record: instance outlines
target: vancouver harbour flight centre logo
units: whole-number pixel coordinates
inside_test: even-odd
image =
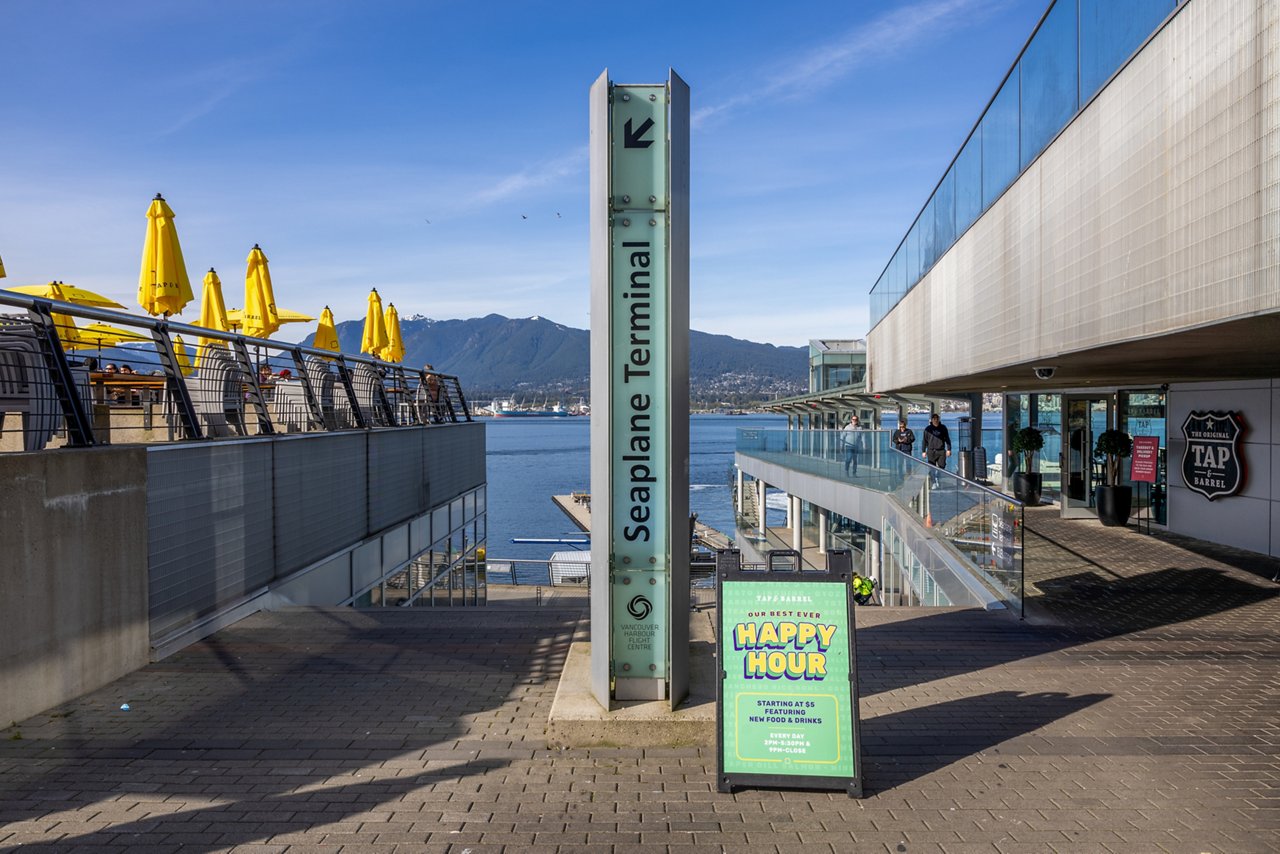
[[[638,622],[645,620],[652,611],[652,604],[644,595],[635,595],[628,603],[627,610],[631,617]]]
[[[1182,462],[1183,479],[1187,488],[1202,495],[1211,501],[1220,497],[1234,495],[1241,489],[1244,479],[1244,463],[1239,446],[1243,431],[1243,420],[1240,412],[1204,411],[1191,411],[1182,425],[1183,435],[1186,441]]]

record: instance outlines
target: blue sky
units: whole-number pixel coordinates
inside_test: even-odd
[[[692,88],[691,318],[694,329],[780,344],[803,344],[811,337],[861,337],[867,330],[867,292],[1047,6],[1047,0],[946,0],[604,4],[596,2],[74,2],[0,2],[0,252],[9,275],[0,285],[62,280],[106,293],[133,307],[148,203],[160,191],[173,207],[193,286],[210,266],[218,268],[228,306],[241,305],[246,255],[259,242],[269,258],[279,306],[317,315],[327,303],[341,321],[361,318],[371,285],[407,317],[542,316],[573,326],[588,327],[587,89],[606,66],[614,82],[661,83],[672,66]],[[197,317],[198,297],[182,319]]]

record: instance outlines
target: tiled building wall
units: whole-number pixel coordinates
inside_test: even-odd
[[[1080,350],[1260,313],[1280,312],[1280,4],[1270,0],[1191,0],[1167,24],[869,335],[870,388],[881,393]]]
[[[1174,384],[1168,396],[1168,417],[1169,527],[1177,533],[1280,557],[1280,379],[1232,382]],[[1184,487],[1181,466],[1185,443],[1181,428],[1190,411],[1239,411],[1247,427],[1240,446],[1246,473],[1243,488],[1237,495],[1222,497],[1212,501]]]

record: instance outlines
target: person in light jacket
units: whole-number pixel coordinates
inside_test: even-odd
[[[846,475],[858,476],[859,457],[866,445],[866,439],[857,414],[852,414],[848,423],[842,430],[840,435],[841,443],[844,453],[844,466]]]

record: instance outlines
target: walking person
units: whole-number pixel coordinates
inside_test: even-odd
[[[894,470],[899,477],[904,476],[906,471],[905,458],[912,455],[916,437],[914,431],[908,428],[906,418],[899,418],[898,428],[891,434],[890,439],[893,448],[904,456],[894,455]]]
[[[940,415],[933,413],[928,424],[923,431],[922,447],[924,452],[922,456],[929,464],[945,470],[947,459],[951,454],[951,441],[947,427],[941,423]],[[930,472],[930,483],[936,488],[940,479],[936,472]]]
[[[857,476],[860,452],[865,448],[865,436],[857,414],[852,414],[848,423],[842,430],[840,435],[841,443],[844,453],[844,468],[847,475]]]

